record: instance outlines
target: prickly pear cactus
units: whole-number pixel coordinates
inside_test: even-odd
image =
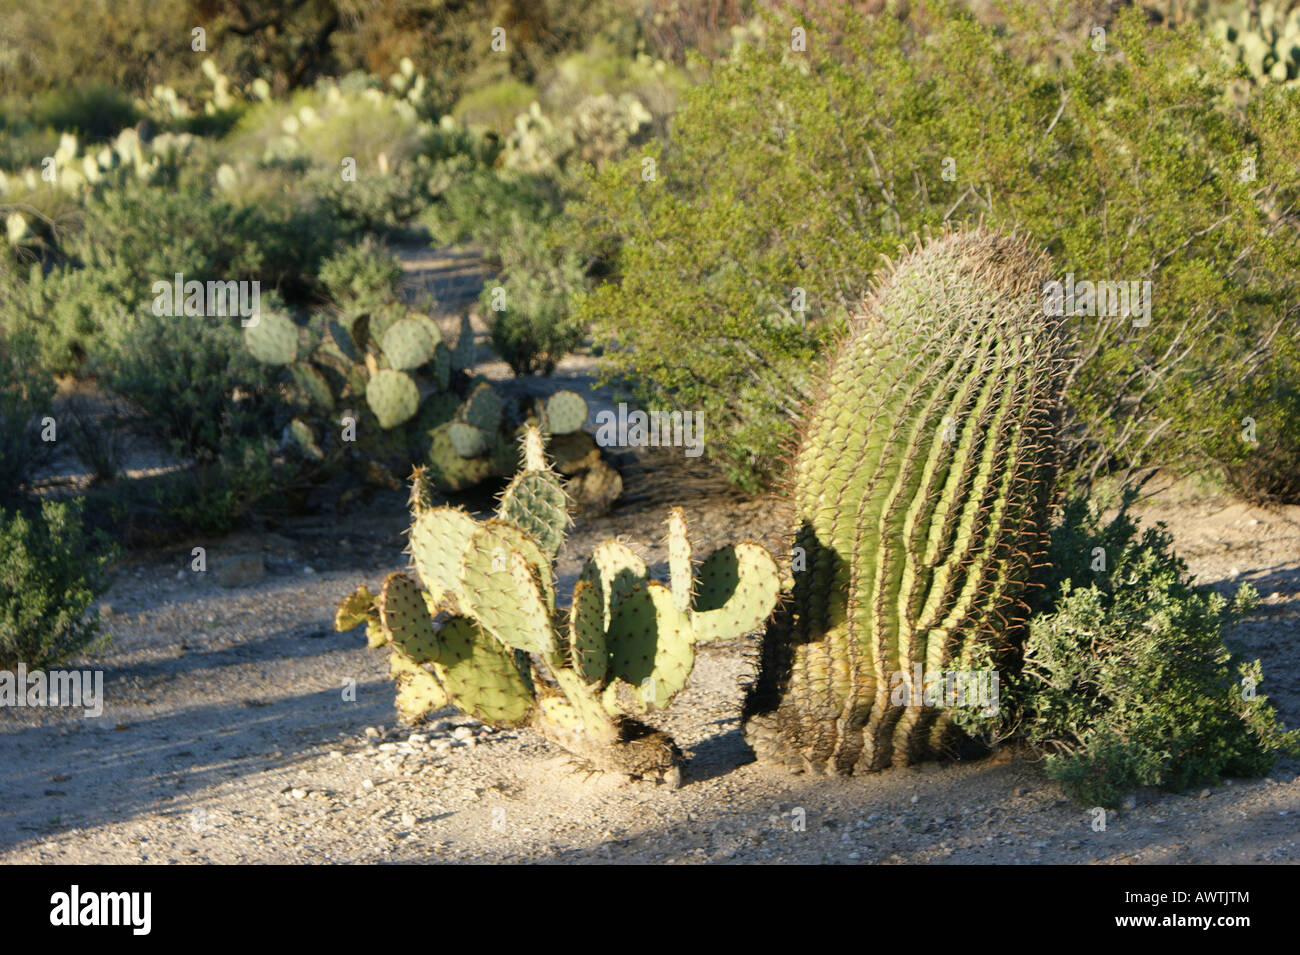
[[[744,703],[745,736],[758,757],[802,770],[842,773],[872,771],[939,755],[962,738],[952,710],[913,680],[919,665],[925,680],[942,671],[995,669],[1014,656],[1025,612],[1019,596],[1043,547],[1054,462],[1054,425],[1061,384],[1061,326],[1041,306],[1048,262],[1022,242],[975,230],[944,233],[899,261],[860,307],[809,414],[792,478],[797,527],[792,554],[793,592],[765,631],[759,674]]]
[[[340,604],[335,625],[343,631],[365,623],[370,644],[388,648],[402,716],[411,721],[449,704],[497,727],[527,725],[600,769],[679,783],[682,755],[670,737],[642,722],[642,718],[667,707],[688,681],[699,643],[740,636],[761,626],[775,605],[780,585],[776,562],[757,544],[743,543],[718,551],[704,561],[701,581],[695,582],[684,516],[676,509],[670,517],[670,583],[652,580],[645,563],[625,545],[611,541],[600,545],[584,565],[569,608],[557,607],[555,562],[570,520],[560,479],[547,464],[541,431],[529,426],[523,440],[524,466],[504,492],[495,517],[483,522],[454,507],[431,507],[428,472],[418,468],[414,477],[409,548],[417,580],[405,574],[391,574],[376,596],[362,586]]]

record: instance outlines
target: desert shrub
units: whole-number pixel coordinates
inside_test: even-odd
[[[1074,798],[1086,804],[1114,807],[1125,794],[1145,785],[1178,790],[1227,776],[1256,776],[1266,774],[1279,754],[1300,749],[1300,733],[1283,729],[1273,708],[1257,689],[1262,680],[1260,664],[1237,659],[1224,644],[1223,633],[1255,604],[1255,591],[1244,584],[1231,599],[1193,582],[1162,524],[1139,531],[1127,513],[1130,496],[1113,519],[1103,525],[1081,497],[1067,501],[1061,524],[1054,530],[1037,614],[1031,618],[1023,670],[1008,689],[1020,737],[1046,754],[1045,770]]]
[[[1113,23],[1102,55],[1091,50],[1086,30],[1058,37],[1052,9],[1009,16],[1006,32],[983,27],[957,11],[940,8],[924,38],[896,18],[832,11],[838,41],[791,52],[788,28],[772,27],[769,42],[748,44],[685,97],[665,146],[650,147],[588,180],[575,214],[573,243],[608,257],[615,276],[575,307],[605,346],[608,375],[626,377],[646,405],[697,408],[711,420],[709,452],[739,484],[756,489],[778,474],[803,404],[813,396],[820,355],[865,291],[882,253],[894,256],[905,237],[947,220],[975,219],[1028,233],[1051,253],[1061,278],[1152,283],[1150,324],[1136,327],[1128,316],[1073,319],[1084,350],[1069,384],[1070,416],[1064,425],[1070,473],[1085,480],[1116,467],[1185,463],[1207,445],[1205,433],[1239,434],[1245,410],[1233,404],[1235,383],[1255,378],[1274,330],[1294,336],[1300,304],[1300,245],[1294,224],[1300,172],[1293,161],[1300,129],[1300,100],[1265,90],[1238,111],[1220,95],[1229,80],[1200,35],[1151,27],[1133,10]],[[1038,50],[1029,66],[1011,48]],[[1242,175],[1254,157],[1256,180]]]
[[[452,112],[457,120],[467,126],[485,127],[503,135],[509,132],[517,115],[526,111],[531,103],[539,97],[536,89],[512,77],[508,77],[497,82],[483,85],[468,92],[459,99]]]
[[[98,83],[83,84],[78,83],[42,93],[33,100],[30,111],[31,120],[38,126],[79,133],[93,141],[101,141],[112,137],[126,127],[134,125],[139,116],[130,96],[116,87]]]
[[[8,288],[9,315],[0,318],[11,327],[30,329],[39,345],[41,365],[53,374],[64,375],[77,373],[97,346],[102,328],[128,325],[139,306],[135,300],[125,301],[122,291],[103,270],[77,268],[64,265],[45,271],[39,263],[31,263],[24,281],[15,276],[10,280],[0,279]]]
[[[504,269],[498,282],[485,288],[480,299],[484,314],[491,316],[490,336],[493,349],[510,367],[516,375],[536,374],[549,375],[564,356],[580,344],[586,334],[583,325],[572,317],[569,302],[585,282],[583,264],[575,252],[558,247],[544,228],[516,221],[511,240],[499,247]]]
[[[23,484],[30,480],[36,470],[49,456],[51,445],[41,440],[40,418],[48,412],[54,391],[54,382],[39,361],[39,350],[31,335],[19,331],[9,332],[0,329],[0,503],[11,497],[17,497]]]
[[[133,405],[140,429],[163,440],[176,455],[209,462],[228,458],[243,439],[276,434],[283,423],[269,374],[245,349],[237,320],[199,317],[158,317],[144,313],[133,328],[116,330],[107,339],[103,355],[96,369],[104,386]]]
[[[422,216],[422,220],[429,228],[438,243],[448,245],[473,242],[486,246],[490,252],[497,253],[510,238],[515,221],[544,222],[553,218],[562,202],[562,193],[558,184],[542,176],[474,166],[466,168],[462,165],[449,177],[449,181]]]
[[[83,652],[101,647],[98,613],[86,614],[89,605],[107,589],[107,567],[113,555],[103,536],[87,534],[82,524],[79,504],[45,501],[33,516],[0,510],[0,669],[12,670],[21,662],[31,670],[53,667]]]
[[[361,242],[345,247],[322,262],[318,277],[325,292],[333,302],[346,309],[365,309],[393,300],[397,284],[401,276],[401,267],[394,256],[370,237]]]

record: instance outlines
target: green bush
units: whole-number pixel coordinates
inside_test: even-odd
[[[770,26],[770,42],[749,44],[685,97],[666,146],[652,147],[589,178],[574,218],[572,244],[609,258],[614,278],[575,305],[606,349],[608,374],[628,378],[644,404],[702,410],[711,422],[709,452],[739,484],[756,489],[778,474],[804,404],[815,397],[820,357],[868,286],[880,254],[895,255],[904,238],[947,220],[983,219],[987,225],[1026,232],[1051,253],[1062,278],[1152,283],[1150,325],[1138,328],[1125,316],[1074,319],[1084,359],[1069,383],[1070,416],[1064,425],[1070,471],[1084,480],[1117,467],[1185,463],[1212,446],[1206,435],[1238,435],[1244,414],[1236,389],[1265,379],[1272,330],[1295,339],[1300,307],[1300,245],[1293,212],[1300,189],[1300,99],[1263,89],[1240,111],[1222,96],[1229,79],[1201,35],[1151,27],[1137,11],[1126,11],[1107,32],[1105,53],[1093,52],[1086,29],[1058,33],[1060,10],[1011,10],[1005,31],[986,28],[952,8],[926,18],[914,4],[912,22],[833,10],[836,43],[810,43],[807,54],[790,51],[788,27]],[[1254,157],[1256,180],[1241,175]]]
[[[106,339],[104,357],[96,368],[102,384],[135,407],[140,429],[165,441],[175,454],[205,462],[226,458],[245,440],[263,435],[274,436],[285,421],[267,371],[253,359],[244,346],[237,320],[199,317],[157,317],[145,313],[133,328],[116,330]]]
[[[484,314],[490,317],[490,337],[493,349],[510,367],[516,375],[551,374],[560,360],[580,344],[585,336],[584,326],[572,317],[569,302],[585,282],[583,265],[575,252],[561,249],[549,241],[544,228],[516,222],[512,238],[501,245],[503,271],[498,283],[486,286],[479,301]],[[497,310],[496,304],[503,304],[505,309]]]
[[[41,440],[39,419],[47,413],[55,390],[53,380],[40,364],[38,348],[29,334],[7,333],[0,328],[0,501],[20,495],[21,486],[31,479],[35,471],[49,456],[52,445]]]
[[[326,293],[334,303],[347,310],[364,310],[393,300],[401,274],[401,268],[395,257],[374,240],[368,238],[359,243],[348,246],[326,259],[321,265],[318,278]]]
[[[1061,524],[1054,530],[1038,613],[1031,619],[1023,670],[1006,690],[1018,719],[1017,734],[1046,755],[1045,769],[1072,797],[1088,805],[1116,806],[1125,794],[1145,785],[1177,790],[1229,776],[1265,775],[1279,753],[1300,751],[1300,733],[1283,729],[1273,708],[1257,689],[1262,680],[1260,663],[1237,660],[1224,645],[1223,632],[1253,606],[1257,595],[1244,584],[1230,600],[1207,587],[1195,585],[1162,525],[1139,531],[1127,513],[1130,497],[1104,527],[1080,497],[1067,501]]]
[[[31,671],[55,666],[79,654],[101,647],[98,613],[86,614],[88,606],[107,589],[107,567],[113,555],[102,537],[85,533],[77,504],[44,501],[37,515],[30,518],[21,513],[9,514],[0,509],[0,669],[12,670],[21,662]]]

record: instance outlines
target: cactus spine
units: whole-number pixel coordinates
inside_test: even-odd
[[[675,509],[670,519],[670,586],[651,579],[646,564],[624,545],[612,541],[599,545],[582,569],[569,609],[557,607],[554,563],[570,520],[560,479],[548,466],[540,430],[529,426],[523,440],[524,466],[504,492],[494,518],[482,522],[453,507],[431,507],[427,472],[417,469],[411,499],[410,553],[422,588],[407,574],[390,574],[377,595],[362,587],[340,604],[335,624],[341,631],[366,623],[370,645],[390,648],[390,669],[399,686],[397,705],[404,718],[415,719],[448,704],[498,727],[528,725],[601,769],[679,782],[681,753],[670,738],[639,719],[667,707],[685,684],[694,665],[696,644],[742,635],[761,626],[777,600],[780,579],[774,560],[761,546],[747,542],[720,549],[702,563],[710,572],[695,586],[684,517]]]
[[[745,736],[759,757],[801,770],[843,773],[870,771],[940,755],[962,738],[951,709],[935,705],[913,678],[917,663],[926,679],[941,671],[995,668],[1013,658],[1025,607],[1019,598],[1044,541],[1054,459],[1053,437],[1063,366],[1061,322],[1043,313],[1046,260],[1022,242],[974,229],[942,234],[894,265],[859,309],[808,417],[792,480],[796,520],[793,593],[766,630],[758,678],[745,698]]]

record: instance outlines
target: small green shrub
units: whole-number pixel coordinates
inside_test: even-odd
[[[394,300],[397,285],[401,277],[401,268],[396,258],[381,245],[368,237],[363,242],[348,246],[323,261],[318,274],[318,278],[326,293],[334,303],[345,309],[363,310]]]
[[[105,387],[128,401],[140,414],[138,426],[167,442],[175,454],[205,462],[228,457],[230,448],[243,439],[263,435],[276,435],[284,420],[267,371],[245,351],[237,320],[196,317],[157,317],[146,313],[132,329],[114,330],[106,344],[106,354],[97,370]]]
[[[1023,670],[1007,690],[1020,722],[1016,733],[1046,755],[1045,770],[1074,798],[1088,805],[1116,806],[1125,794],[1145,785],[1177,790],[1229,776],[1260,776],[1268,771],[1279,754],[1300,751],[1300,733],[1283,729],[1273,708],[1257,689],[1262,680],[1260,663],[1237,660],[1224,645],[1223,632],[1255,604],[1255,591],[1244,584],[1231,600],[1205,586],[1197,586],[1171,547],[1172,538],[1160,524],[1140,532],[1127,513],[1130,497],[1104,527],[1080,497],[1067,501],[1061,524],[1054,529],[1038,614],[1031,619]]]
[[[0,669],[12,670],[21,662],[30,670],[53,667],[83,652],[101,647],[98,613],[86,615],[87,607],[107,589],[107,569],[113,555],[103,536],[87,534],[81,522],[80,505],[45,500],[37,514],[29,518],[21,513],[8,514],[0,509]]]
[[[500,246],[504,267],[499,283],[485,288],[479,301],[485,315],[491,316],[490,336],[493,349],[510,367],[516,375],[551,374],[560,360],[581,343],[585,335],[584,326],[571,315],[570,300],[585,283],[584,270],[576,252],[561,249],[549,241],[545,230],[518,221],[513,232],[514,239]],[[505,305],[503,310],[494,309],[498,303]]]
[[[0,503],[10,497],[19,497],[21,485],[29,481],[38,467],[48,459],[52,445],[41,440],[40,417],[47,413],[55,390],[53,380],[40,364],[38,349],[31,335],[0,330]]]

